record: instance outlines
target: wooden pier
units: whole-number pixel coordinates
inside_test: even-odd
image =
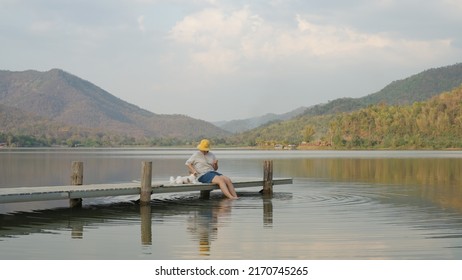
[[[29,187],[7,188],[0,188],[0,203],[7,203],[69,199],[70,203],[70,207],[77,207],[82,205],[82,199],[86,198],[129,195],[140,195],[139,204],[150,204],[152,194],[169,193],[200,191],[200,197],[205,199],[209,198],[210,192],[219,188],[214,184],[171,184],[167,182],[152,182],[152,162],[143,161],[141,171],[141,182],[133,182],[109,184],[83,184],[83,162],[72,162],[71,184],[63,186],[49,186]],[[265,161],[263,169],[263,178],[231,178],[235,188],[256,187],[263,186],[262,194],[267,198],[272,196],[273,190],[273,185],[293,184],[292,178],[273,178],[273,166],[272,161]]]

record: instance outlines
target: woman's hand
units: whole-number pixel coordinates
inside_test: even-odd
[[[189,170],[189,173],[192,174],[196,177],[197,177],[197,173],[198,174],[194,167],[190,164],[187,165],[187,166]]]

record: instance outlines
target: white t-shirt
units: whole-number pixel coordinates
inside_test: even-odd
[[[201,176],[210,171],[214,171],[213,164],[213,163],[216,159],[215,155],[211,152],[208,152],[208,153],[204,155],[201,151],[196,151],[186,162],[185,164],[187,165],[191,164],[195,169],[198,173],[197,177],[199,178]]]

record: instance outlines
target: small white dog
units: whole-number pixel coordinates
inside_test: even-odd
[[[197,184],[201,183],[197,180],[197,178],[192,174],[188,176],[177,176],[176,179],[172,176],[170,178],[170,184]]]

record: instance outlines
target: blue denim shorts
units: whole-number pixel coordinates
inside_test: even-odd
[[[202,183],[211,183],[215,176],[221,176],[222,174],[218,172],[214,171],[210,171],[206,173],[205,174],[198,178],[198,181]]]

